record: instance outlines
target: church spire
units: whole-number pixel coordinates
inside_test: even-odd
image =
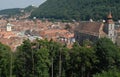
[[[113,24],[114,23],[112,17],[113,19],[112,14],[110,11],[107,17],[107,23],[109,24]]]
[[[112,19],[112,13],[110,11],[107,17],[108,19]]]

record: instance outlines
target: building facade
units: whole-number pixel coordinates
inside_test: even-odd
[[[12,31],[12,27],[10,26],[12,26],[9,22],[6,27],[6,31]]]
[[[116,40],[116,38],[115,25],[113,19],[112,21],[112,16],[110,12],[107,17],[107,18],[106,22],[100,22],[88,21],[80,22],[79,24],[75,29],[75,38],[77,42],[78,40],[79,44],[81,44],[86,40],[88,40],[94,42],[98,39],[104,37],[110,38],[113,42],[114,44]]]

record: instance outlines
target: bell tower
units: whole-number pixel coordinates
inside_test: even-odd
[[[107,30],[108,38],[110,38],[113,42],[114,44],[115,42],[115,37],[116,39],[115,30],[115,24],[112,18],[113,18],[111,13],[110,11],[107,17],[107,24],[106,22],[107,26]]]
[[[6,31],[12,31],[11,26],[11,24],[9,22],[6,27]]]

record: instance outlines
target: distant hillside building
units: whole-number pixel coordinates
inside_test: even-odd
[[[110,38],[115,44],[116,38],[115,25],[112,19],[112,16],[110,12],[107,17],[107,19],[105,23],[101,22],[96,22],[92,21],[91,23],[91,21],[87,21],[81,22],[79,24],[75,29],[75,37],[76,41],[77,41],[81,44],[82,44],[84,40],[88,40],[94,42],[98,39],[104,37]]]

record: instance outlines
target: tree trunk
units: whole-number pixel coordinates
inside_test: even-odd
[[[34,59],[33,48],[32,50],[32,65],[33,63],[32,71],[33,77],[34,77]]]
[[[59,54],[60,52],[59,59],[59,77],[61,77],[61,71],[62,67],[61,69],[62,65],[61,62],[62,64],[61,57],[61,49],[60,51]]]
[[[90,77],[90,72],[88,70],[87,77]]]
[[[12,52],[10,52],[10,77],[12,77],[12,62],[13,64],[12,56]]]
[[[53,66],[54,68],[53,61],[53,56],[52,58],[52,76],[50,77],[53,77]]]

